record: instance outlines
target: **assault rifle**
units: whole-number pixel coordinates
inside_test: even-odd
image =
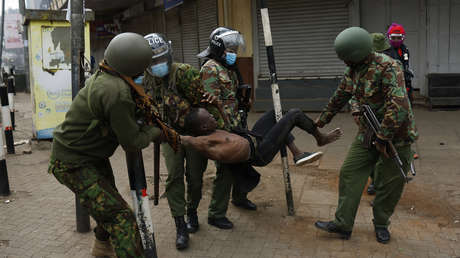
[[[369,105],[362,105],[361,111],[363,116],[365,119],[369,127],[370,127],[376,136],[380,129],[380,123],[372,110]],[[399,169],[403,178],[407,184],[409,182],[409,178],[407,177],[403,167],[403,164],[401,160],[395,147],[391,141],[386,141],[389,153],[390,156],[396,165]]]
[[[243,128],[247,129],[247,121],[248,113],[250,109],[250,101],[252,88],[251,85],[247,84],[240,84],[237,89],[236,98],[238,102],[238,111],[240,115],[241,120],[241,124]]]

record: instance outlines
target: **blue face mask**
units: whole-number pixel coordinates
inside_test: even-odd
[[[151,66],[151,72],[155,77],[159,77],[161,78],[165,76],[169,73],[169,69],[168,64],[167,62],[162,62],[164,63],[161,63]]]
[[[227,52],[226,55],[226,63],[229,65],[234,65],[236,61],[237,57],[237,55],[238,54],[234,53]]]
[[[143,81],[144,76],[138,76],[138,77],[134,79],[134,82],[137,84],[141,85]]]

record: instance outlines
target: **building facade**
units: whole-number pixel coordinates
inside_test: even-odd
[[[360,26],[371,32],[384,32],[392,22],[400,23],[405,27],[407,34],[405,42],[411,53],[411,68],[415,74],[413,85],[420,95],[448,103],[456,103],[455,97],[460,102],[460,45],[460,14],[460,0],[322,0],[265,0],[269,11],[277,69],[283,104],[284,108],[299,107],[305,110],[320,110],[325,104],[336,88],[345,67],[343,63],[337,58],[333,48],[334,39],[339,32],[350,26]],[[256,0],[184,0],[182,4],[166,11],[162,0],[143,2],[141,10],[135,5],[116,15],[105,15],[119,25],[120,31],[130,31],[146,34],[152,32],[162,32],[172,41],[175,61],[189,63],[198,68],[202,61],[195,56],[207,46],[210,32],[217,26],[230,26],[243,33],[247,47],[239,53],[239,60],[244,79],[256,87],[256,102],[255,109],[260,111],[271,108],[271,94],[266,53],[259,10]],[[103,50],[111,37],[102,38],[92,37],[92,53],[99,59],[103,58]],[[96,9],[96,23],[99,17],[104,18],[104,14]]]

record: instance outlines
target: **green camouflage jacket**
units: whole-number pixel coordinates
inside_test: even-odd
[[[209,59],[201,68],[200,75],[202,85],[205,92],[208,92],[212,95],[217,97],[222,107],[222,112],[219,112],[219,109],[213,106],[209,106],[208,110],[214,117],[217,121],[219,129],[229,130],[233,127],[239,126],[240,122],[240,116],[238,112],[238,102],[236,98],[236,94],[238,86],[238,80],[236,72],[228,69],[213,59]],[[223,118],[224,114],[227,118],[228,122]]]
[[[328,124],[338,111],[352,98],[351,102],[353,111],[358,111],[360,106],[367,103],[374,111],[381,124],[381,129],[377,136],[384,140],[392,140],[396,146],[401,146],[409,144],[415,141],[418,137],[417,130],[415,124],[414,115],[408,99],[404,81],[404,75],[399,64],[395,61],[386,55],[378,53],[372,53],[364,64],[354,69],[347,67],[345,71],[344,76],[339,86],[320,116],[320,122],[324,124]],[[361,117],[358,136],[363,141],[363,135],[367,128],[365,121]]]
[[[198,70],[187,64],[179,63],[173,63],[171,67],[171,71],[167,80],[155,77],[146,72],[144,74],[143,84],[147,94],[153,97],[157,108],[165,121],[176,130],[183,133],[184,129],[184,121],[185,117],[189,112],[193,106],[198,106],[202,97],[203,91],[201,87],[199,74]]]

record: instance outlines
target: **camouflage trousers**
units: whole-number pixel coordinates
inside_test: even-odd
[[[144,253],[140,235],[134,214],[115,186],[114,175],[108,159],[92,164],[86,164],[82,165],[51,160],[48,171],[53,174],[60,183],[66,186],[77,195],[82,206],[86,208],[93,219],[98,223],[94,231],[97,239],[104,241],[110,237],[110,241],[118,257],[144,257]]]

